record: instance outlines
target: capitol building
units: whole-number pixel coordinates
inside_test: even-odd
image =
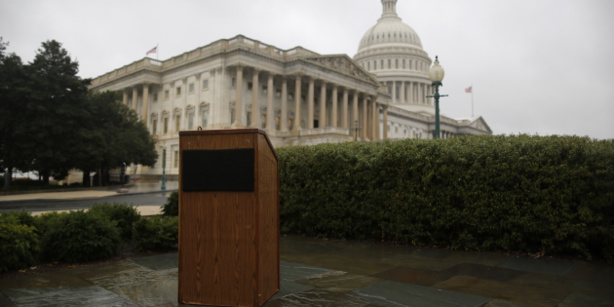
[[[240,35],[227,39],[222,39],[163,61],[147,57],[95,78],[90,85],[90,90],[120,92],[124,104],[135,110],[156,140],[160,158],[153,168],[136,166],[129,173],[147,175],[158,175],[162,173],[162,151],[166,151],[166,173],[179,174],[179,130],[258,128],[265,130],[274,147],[355,141],[371,141],[409,138],[432,139],[435,128],[435,107],[432,99],[426,97],[433,93],[428,73],[432,60],[422,46],[420,38],[412,28],[403,22],[396,12],[396,0],[381,0],[383,11],[376,24],[368,29],[358,44],[358,52],[353,58],[344,54],[323,55],[301,47],[284,50],[257,40]],[[441,138],[465,135],[493,134],[483,118],[453,119],[441,115]]]

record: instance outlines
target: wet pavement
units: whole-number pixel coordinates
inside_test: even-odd
[[[23,192],[22,194],[0,195],[0,203],[5,202],[14,202],[35,200],[44,201],[69,200],[80,199],[90,199],[101,198],[120,194],[125,195],[135,194],[152,193],[178,190],[178,181],[165,181],[165,190],[161,190],[161,181],[134,181],[123,186],[115,186],[95,188],[87,188],[67,191],[55,190],[45,191]]]
[[[429,249],[376,243],[315,239],[285,235],[281,240],[281,289],[264,306],[614,306],[614,265],[557,259],[538,259],[510,256],[504,254],[451,251],[443,249]],[[47,273],[0,276],[0,306],[178,306],[177,299],[177,252],[102,264],[63,269]]]
[[[99,202],[122,203],[131,203],[129,200],[137,199],[135,206],[138,212],[143,216],[157,215],[161,214],[161,206],[165,203],[168,196],[172,191],[177,191],[178,187],[178,181],[166,181],[165,186],[165,190],[161,190],[161,181],[135,181],[123,186],[118,186],[84,189],[69,191],[58,191],[34,193],[28,193],[8,195],[0,195],[0,212],[15,211],[19,211],[24,210],[30,212],[34,215],[38,215],[50,212],[64,212],[74,210],[86,210],[94,204]]]

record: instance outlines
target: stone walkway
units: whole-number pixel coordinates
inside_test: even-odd
[[[442,249],[425,249],[376,243],[313,239],[293,236],[283,236],[281,240],[281,289],[264,306],[583,306],[614,306],[614,266],[610,265],[557,259],[535,259],[528,257],[515,257],[494,253],[459,252]],[[169,253],[104,264],[58,270],[50,273],[12,275],[8,277],[0,275],[0,306],[177,306],[177,253]]]

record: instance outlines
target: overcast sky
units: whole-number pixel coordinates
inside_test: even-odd
[[[614,139],[614,0],[398,0],[396,13],[420,35],[424,49],[433,60],[437,54],[446,73],[441,92],[450,96],[441,99],[441,113],[454,118],[463,118],[472,116],[471,95],[464,92],[465,88],[473,86],[475,115],[483,116],[495,134],[579,135],[602,139]],[[159,59],[163,60],[211,43],[222,38],[230,38],[240,34],[283,49],[300,46],[321,54],[346,54],[352,57],[356,54],[359,42],[365,32],[376,23],[382,12],[381,2],[377,0],[214,0],[182,1],[77,0],[73,1],[0,0],[0,36],[9,44],[8,51],[17,53],[24,62],[30,62],[43,41],[55,39],[80,63],[80,77],[92,78],[143,58],[148,50],[159,44]]]

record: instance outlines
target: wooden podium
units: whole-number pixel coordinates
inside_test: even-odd
[[[224,306],[261,306],[280,289],[279,255],[279,191],[278,160],[270,141],[264,131],[257,129],[235,129],[231,130],[180,131],[179,222],[179,246],[178,299],[180,303],[189,304]]]

